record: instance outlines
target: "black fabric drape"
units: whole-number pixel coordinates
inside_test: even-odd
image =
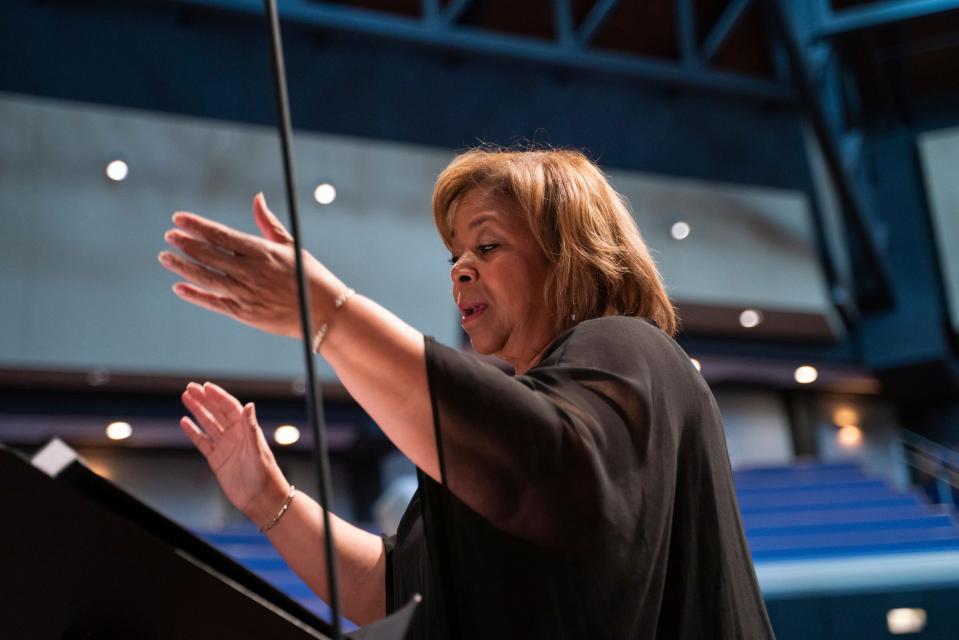
[[[416,591],[425,597],[410,638],[768,638],[772,635],[743,534],[719,412],[710,391],[681,348],[655,326],[641,319],[615,316],[585,321],[555,339],[536,368],[514,378],[476,359],[426,339],[426,365],[445,470],[444,486],[420,473],[420,484],[395,537],[388,539],[392,602],[406,602]]]

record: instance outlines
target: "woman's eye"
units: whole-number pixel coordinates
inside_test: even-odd
[[[482,254],[486,254],[495,249],[499,246],[498,243],[493,243],[491,244],[486,244],[477,246],[477,253]],[[448,262],[451,266],[455,266],[460,257],[461,256],[453,256],[449,257]]]

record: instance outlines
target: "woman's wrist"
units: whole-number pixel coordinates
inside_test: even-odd
[[[355,291],[342,282],[334,277],[330,281],[315,284],[311,296],[311,334],[308,338],[314,351],[319,352],[319,347],[331,325],[335,323],[336,318],[343,312],[342,308],[350,297],[354,295]]]
[[[331,273],[327,272],[311,278],[310,287],[310,297],[311,331],[315,332],[322,324],[328,323],[337,310],[336,305],[337,298],[348,289],[347,285],[340,280]]]
[[[276,516],[289,496],[291,489],[291,485],[285,478],[281,477],[276,480],[268,483],[249,503],[244,511],[247,518],[259,528],[267,524]]]

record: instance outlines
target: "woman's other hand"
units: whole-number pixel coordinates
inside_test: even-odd
[[[166,232],[165,239],[169,245],[181,251],[185,256],[169,251],[160,252],[159,260],[164,267],[188,281],[174,284],[173,290],[179,297],[193,304],[222,314],[259,329],[275,334],[297,338],[302,336],[297,298],[293,238],[273,213],[268,209],[263,194],[258,194],[253,201],[253,218],[263,237],[248,234],[192,213],[178,212],[172,217],[176,227]],[[325,310],[345,287],[332,273],[310,254],[304,251],[306,277],[309,284],[314,317],[319,309]]]
[[[242,406],[237,399],[217,385],[209,382],[201,385],[191,381],[182,395],[182,402],[195,418],[183,417],[180,421],[181,428],[206,458],[225,494],[232,503],[258,526],[262,526],[274,516],[291,489],[279,468],[257,421],[253,403]]]

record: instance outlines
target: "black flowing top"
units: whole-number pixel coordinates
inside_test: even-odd
[[[426,338],[426,363],[444,484],[437,483],[424,474],[395,536],[387,536],[387,608],[389,612],[418,593],[424,597],[409,635],[411,639],[511,638],[578,639],[671,638],[773,638],[743,533],[720,416],[711,392],[682,349],[653,324],[634,317],[610,316],[582,322],[552,341],[538,366],[517,377]]]

